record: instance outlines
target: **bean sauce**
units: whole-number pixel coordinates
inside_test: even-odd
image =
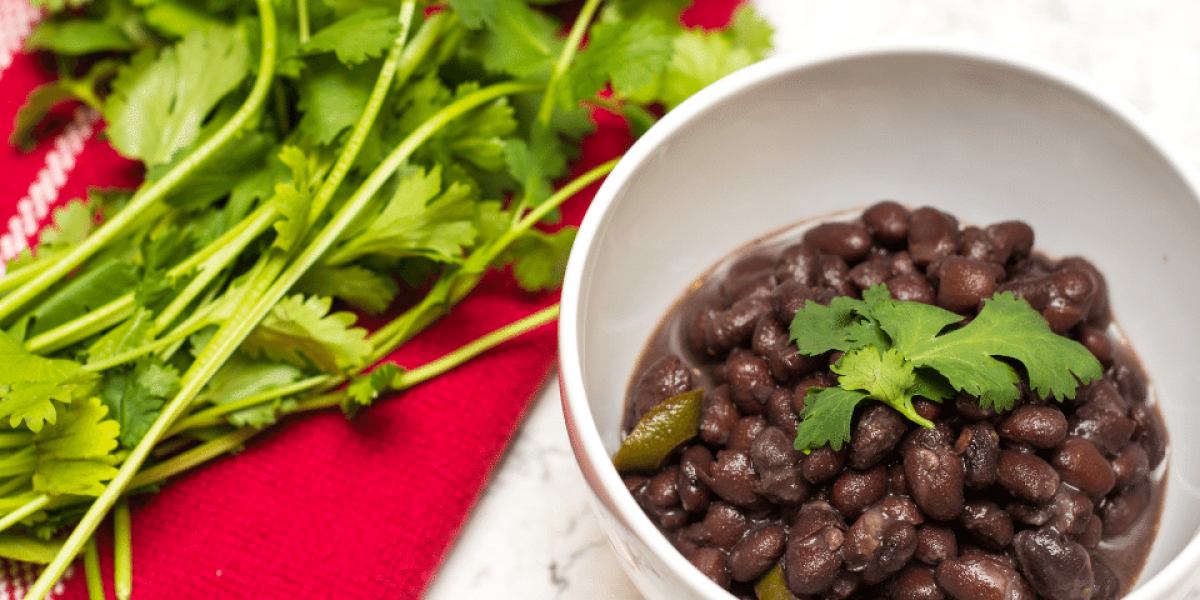
[[[1034,249],[1034,229],[1020,220],[975,227],[933,207],[912,208],[884,200],[855,215],[796,226],[749,245],[713,268],[678,302],[650,339],[627,394],[625,432],[659,401],[684,391],[704,388],[698,436],[678,447],[655,472],[623,472],[626,485],[656,526],[695,567],[739,598],[755,598],[754,583],[776,565],[793,595],[831,599],[955,600],[1113,600],[1131,589],[1146,560],[1161,511],[1168,451],[1166,431],[1151,386],[1111,318],[1104,276],[1084,257],[1052,258]],[[998,413],[964,392],[940,404],[917,397],[913,407],[937,426],[924,429],[881,402],[866,401],[856,410],[849,444],[800,452],[792,447],[807,388],[836,386],[835,353],[814,357],[799,354],[787,331],[796,311],[808,302],[824,303],[883,282],[895,299],[935,304],[969,319],[997,292],[1013,292],[1042,314],[1053,332],[1081,342],[1104,366],[1103,378],[1080,387],[1072,400],[1039,398],[1023,380],[1015,407]]]

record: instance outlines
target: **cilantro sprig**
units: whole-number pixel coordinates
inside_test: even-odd
[[[1079,385],[1101,378],[1102,368],[1098,360],[1078,342],[1052,332],[1044,318],[1023,299],[1005,291],[987,299],[976,317],[960,326],[965,317],[933,305],[892,299],[885,284],[876,285],[864,291],[861,299],[846,296],[835,298],[826,306],[810,301],[796,313],[789,332],[801,353],[813,356],[836,350],[844,353],[830,368],[838,377],[838,387],[809,389],[797,432],[795,447],[806,451],[829,443],[835,450],[850,441],[854,411],[863,400],[874,399],[888,404],[913,421],[928,428],[934,425],[915,411],[912,400],[916,397],[942,402],[961,391],[978,398],[981,407],[1003,411],[1011,409],[1020,395],[1020,374],[1012,361],[1022,364],[1032,393],[1061,400],[1073,398]]]
[[[30,148],[39,121],[60,103],[80,102],[101,115],[114,150],[145,165],[145,184],[127,193],[96,194],[59,210],[35,249],[7,265],[0,290],[0,428],[0,538],[0,555],[49,562],[27,597],[42,598],[116,506],[116,558],[130,555],[124,497],[232,450],[285,415],[339,407],[349,416],[395,391],[423,382],[557,316],[555,306],[483,336],[442,358],[407,370],[382,359],[457,306],[490,273],[504,269],[528,292],[557,289],[576,229],[558,224],[561,203],[610,172],[615,159],[575,173],[568,169],[597,106],[626,118],[635,134],[706,84],[767,54],[771,29],[747,6],[722,30],[690,29],[679,23],[683,0],[581,0],[569,7],[548,0],[464,0],[367,3],[321,0],[190,3],[187,10],[155,0],[40,1],[45,14],[29,44],[59,60],[61,77],[31,92],[17,117],[9,143]],[[357,324],[361,313],[375,314],[372,330]]]

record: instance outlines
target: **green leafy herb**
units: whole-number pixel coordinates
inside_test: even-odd
[[[915,302],[893,300],[882,283],[864,291],[862,299],[837,297],[826,306],[810,302],[797,312],[789,331],[800,352],[809,356],[837,350],[844,353],[831,368],[838,376],[839,387],[809,389],[797,434],[796,448],[807,450],[829,443],[835,450],[850,440],[854,410],[864,399],[883,401],[922,426],[933,427],[912,406],[914,396],[941,402],[960,391],[979,399],[980,407],[1010,410],[1021,393],[1017,385],[1023,372],[1032,391],[1042,397],[1073,398],[1078,385],[1100,378],[1103,367],[1083,345],[1052,332],[1043,317],[1011,292],[999,293],[985,302],[977,317],[959,326],[964,317],[938,307]],[[1019,373],[1012,361],[1024,366]]]
[[[612,170],[615,160],[572,175],[567,170],[596,106],[627,117],[637,135],[684,96],[768,52],[769,31],[744,7],[728,31],[693,31],[678,23],[682,0],[581,2],[570,8],[548,0],[455,0],[435,5],[423,2],[154,2],[40,1],[45,14],[30,43],[59,61],[61,77],[27,96],[10,143],[29,148],[40,120],[58,105],[78,100],[103,116],[112,147],[145,166],[145,183],[126,194],[101,194],[59,209],[34,250],[11,263],[0,284],[0,430],[0,528],[15,539],[56,537],[57,550],[27,598],[42,598],[122,497],[231,450],[285,415],[338,407],[350,415],[556,317],[555,307],[489,333],[428,364],[405,369],[383,359],[454,308],[491,272],[507,270],[526,291],[558,288],[576,229],[559,224],[559,205]],[[0,556],[44,558],[50,546],[0,543]],[[377,314],[369,332],[347,308]]]

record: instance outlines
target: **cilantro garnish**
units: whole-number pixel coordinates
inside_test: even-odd
[[[285,415],[340,406],[349,416],[387,395],[432,378],[505,340],[555,319],[555,307],[480,337],[428,364],[405,368],[380,361],[457,306],[489,273],[504,270],[529,292],[557,289],[576,229],[559,224],[559,205],[612,170],[615,159],[576,173],[569,170],[597,107],[627,119],[635,136],[693,92],[770,51],[770,30],[747,4],[724,30],[689,29],[680,23],[681,0],[580,0],[576,11],[541,0],[476,0],[368,2],[161,2],[33,0],[45,14],[30,44],[60,61],[60,78],[31,92],[19,113],[9,143],[30,148],[42,119],[62,103],[81,102],[103,116],[113,149],[145,166],[145,184],[127,194],[104,194],[59,210],[36,248],[9,264],[0,287],[0,460],[9,475],[0,491],[4,535],[32,541],[71,529],[27,598],[43,597],[123,493],[149,488],[197,462],[225,454]],[[346,307],[377,314],[368,329]],[[0,543],[0,556],[13,556],[14,543]]]
[[[1032,392],[1059,400],[1073,398],[1079,385],[1100,378],[1103,370],[1098,360],[1078,342],[1054,333],[1041,315],[1024,300],[1007,291],[987,299],[976,318],[960,326],[965,317],[935,306],[892,299],[885,284],[878,284],[863,292],[862,299],[838,296],[827,306],[810,301],[797,312],[789,331],[802,354],[817,355],[833,350],[845,353],[831,368],[838,376],[838,387],[809,389],[797,434],[796,449],[808,450],[828,443],[836,450],[851,439],[851,424],[856,406],[867,398],[882,401],[924,427],[934,426],[915,411],[911,400],[917,396],[940,402],[961,391],[979,399],[980,407],[1010,410],[1021,393],[1017,385],[1021,377],[1011,361],[1022,364]]]

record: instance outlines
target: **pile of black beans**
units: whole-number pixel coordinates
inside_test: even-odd
[[[1084,258],[1052,259],[1034,251],[1034,232],[1024,221],[1006,221],[985,227],[965,226],[944,211],[883,200],[851,219],[818,224],[787,240],[755,245],[727,261],[676,306],[650,343],[628,394],[626,429],[662,399],[699,387],[705,388],[699,436],[678,448],[658,471],[622,473],[626,485],[649,517],[691,563],[738,598],[755,598],[754,583],[777,564],[791,593],[801,597],[909,600],[1111,600],[1128,590],[1144,563],[1160,510],[1168,438],[1148,384],[1133,356],[1113,334],[1104,277]],[[1039,398],[1024,385],[1015,409],[998,414],[965,393],[943,404],[917,398],[916,409],[937,427],[922,428],[880,402],[865,402],[856,412],[851,442],[836,451],[827,446],[805,453],[793,449],[797,420],[809,388],[837,385],[829,366],[837,354],[801,356],[786,331],[797,310],[809,301],[825,304],[838,295],[856,295],[876,283],[886,283],[894,298],[936,304],[970,319],[994,292],[1012,290],[1044,315],[1053,331],[1081,342],[1105,367],[1103,378],[1080,388],[1073,400]]]

